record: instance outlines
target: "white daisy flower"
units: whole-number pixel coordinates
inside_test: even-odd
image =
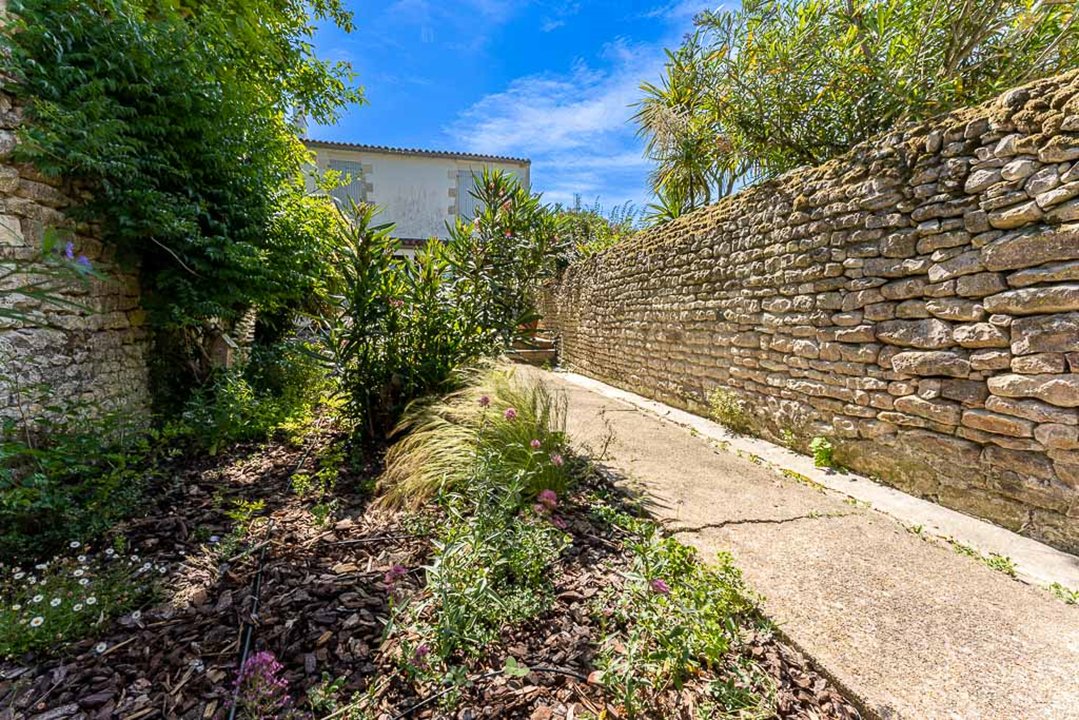
[[[151,569],[153,563],[147,562],[142,565],[141,570],[143,571],[147,571]]]
[[[36,594],[32,599],[32,602],[36,604],[36,603],[40,603],[44,598],[44,596],[40,594]]]
[[[16,580],[21,580],[24,576],[25,578],[25,572],[21,571],[19,571],[14,574],[13,578]]]
[[[77,604],[73,605],[72,610],[76,612],[80,612],[83,608],[83,604],[81,603],[75,603]]]
[[[20,604],[16,604],[11,607],[12,611],[18,611],[22,609],[22,605]]]
[[[90,582],[88,578],[82,578],[78,581],[80,586],[85,586],[89,585],[89,581]]]
[[[70,548],[75,549],[79,548],[82,544],[78,541],[72,541],[68,544]]]
[[[42,571],[47,569],[48,566],[47,563],[41,563],[43,564],[39,564],[35,565],[35,569]]]
[[[92,596],[87,598],[86,597],[85,603],[86,601],[86,605],[93,605],[97,603],[96,597]]]
[[[131,613],[131,619],[135,621],[137,621],[141,619],[141,612],[140,610],[136,610]]]
[[[76,560],[80,563],[85,563],[87,559],[87,555],[79,555]]]
[[[139,562],[139,556],[134,554],[130,556],[131,562]]]
[[[62,601],[61,598],[52,598],[49,603],[51,607],[56,607],[60,605]]]
[[[113,548],[107,548],[105,551],[105,555],[110,557],[116,554]]]
[[[41,616],[37,616],[30,620],[30,626],[35,628],[41,626],[44,622],[44,618]]]
[[[96,653],[101,654],[105,652],[107,648],[107,643],[103,642],[99,642],[94,649]]]
[[[167,567],[163,565],[157,568],[159,573],[163,574],[167,571]]]
[[[73,576],[75,577],[79,577],[84,576],[85,572],[82,568],[78,568],[73,572]]]

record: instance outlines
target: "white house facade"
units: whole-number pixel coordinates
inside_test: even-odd
[[[464,153],[395,148],[348,143],[305,139],[305,144],[314,154],[318,172],[333,170],[348,176],[349,183],[332,191],[333,195],[343,202],[347,199],[377,205],[383,210],[376,220],[395,223],[394,236],[401,239],[404,253],[411,254],[430,237],[447,238],[447,223],[453,224],[459,216],[469,221],[477,210],[477,202],[471,194],[474,180],[486,169],[499,169],[516,176],[525,188],[530,188],[530,159]]]

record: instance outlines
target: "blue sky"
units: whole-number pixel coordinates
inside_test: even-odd
[[[349,111],[334,127],[311,126],[309,136],[320,139],[531,157],[533,186],[548,202],[569,202],[577,192],[589,203],[597,199],[607,208],[628,200],[641,206],[649,200],[648,166],[630,120],[641,82],[660,78],[666,47],[675,47],[691,28],[694,12],[720,3],[697,0],[640,1],[598,0],[380,0],[369,2],[345,0],[355,14],[356,29],[350,36],[328,26],[319,30],[315,45],[323,58],[349,60],[366,89],[369,104]]]

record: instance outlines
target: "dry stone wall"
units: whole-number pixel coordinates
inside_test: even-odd
[[[0,418],[34,419],[40,416],[45,402],[71,405],[94,411],[123,408],[137,414],[147,411],[149,404],[147,357],[149,343],[136,273],[114,264],[93,228],[75,227],[63,211],[72,204],[72,192],[36,172],[33,167],[11,161],[22,114],[9,95],[0,91],[0,305],[35,314],[31,324],[0,317]],[[49,228],[70,230],[75,252],[85,255],[102,277],[86,283],[68,283],[61,292],[70,305],[47,304],[9,291],[24,284],[26,277],[33,277],[34,259],[39,258],[44,234]]]
[[[994,101],[875,139],[822,166],[793,172],[651,231],[568,269],[547,288],[541,303],[546,325],[558,332],[563,365],[645,395],[704,413],[712,390],[725,389],[744,401],[757,433],[802,444],[818,434],[833,439],[838,462],[895,486],[1075,552],[1079,548],[1079,72],[1011,90]]]

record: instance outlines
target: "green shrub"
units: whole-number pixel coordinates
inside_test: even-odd
[[[58,403],[47,385],[19,388],[17,395],[21,406],[41,410],[20,420],[6,418],[0,428],[0,559],[39,558],[57,550],[73,536],[85,539],[94,538],[135,507],[155,464],[170,452],[168,433],[148,431],[142,419],[124,410],[113,410],[88,402]]]
[[[192,443],[213,453],[234,442],[263,439],[278,429],[294,430],[309,422],[318,403],[330,386],[324,369],[315,356],[300,343],[284,342],[270,347],[255,347],[246,363],[220,371],[207,386],[198,389],[187,402],[180,416],[180,422]]]
[[[152,595],[156,576],[166,571],[165,566],[153,564],[111,548],[95,553],[77,541],[71,541],[67,552],[29,569],[0,566],[0,657],[10,658],[29,651],[47,651],[55,649],[60,643],[77,640],[108,624],[114,617],[137,606]]]
[[[708,396],[709,409],[712,419],[736,433],[748,433],[752,427],[752,420],[745,407],[745,403],[732,392],[717,387]]]
[[[476,194],[485,209],[471,223],[459,221],[446,242],[428,241],[412,260],[397,256],[400,244],[391,237],[392,225],[374,225],[375,207],[354,205],[336,243],[335,265],[342,281],[336,310],[323,321],[327,360],[340,377],[348,412],[366,439],[384,438],[411,400],[451,390],[455,371],[483,357],[496,355],[521,334],[522,328],[535,318],[532,295],[536,281],[554,269],[556,225],[549,212],[512,177],[497,171],[481,176]]]

